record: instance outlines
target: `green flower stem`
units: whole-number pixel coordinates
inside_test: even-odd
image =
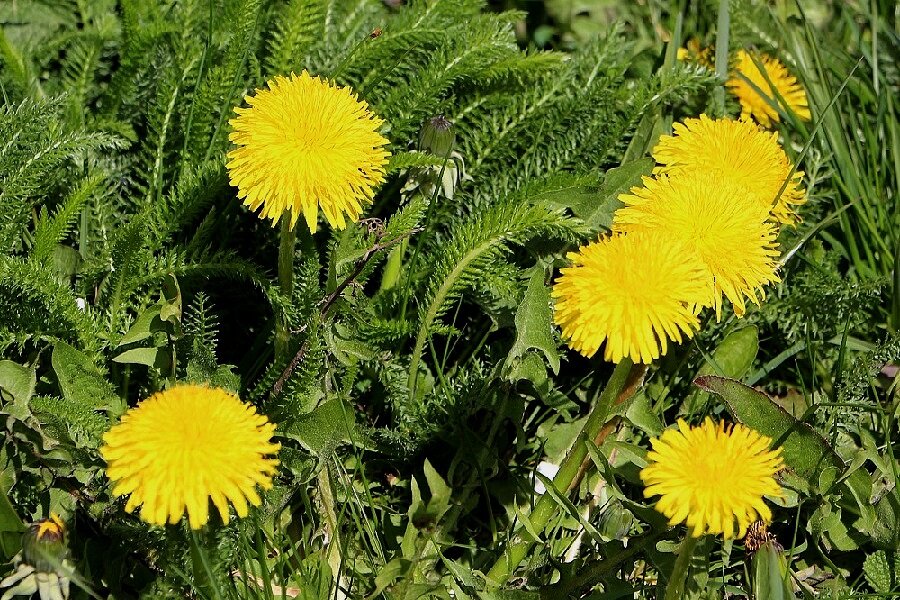
[[[691,560],[699,538],[695,538],[688,532],[679,548],[678,555],[666,588],[664,600],[681,600],[685,595],[685,584]]]
[[[204,596],[217,600],[221,600],[221,595],[217,586],[208,556],[200,541],[198,531],[191,529],[189,538],[190,540],[190,550],[193,566],[194,583]]]
[[[280,230],[280,239],[278,259],[278,272],[279,288],[286,301],[290,301],[293,291],[293,272],[296,241],[296,231],[291,227],[289,211],[285,211],[281,217]],[[276,317],[276,327],[274,349],[276,365],[284,363],[289,359],[288,350],[290,339],[289,325],[283,311],[279,311]]]
[[[728,53],[729,47],[729,29],[730,25],[729,0],[720,0],[719,5],[716,38],[715,61],[715,73],[719,82],[714,91],[714,100],[715,118],[722,118],[725,113],[725,83],[728,77],[729,57]]]
[[[561,494],[565,494],[570,488],[582,469],[582,465],[588,456],[587,442],[595,439],[602,428],[607,422],[616,400],[627,388],[633,363],[629,358],[625,358],[617,365],[578,437],[562,464],[552,483]],[[501,586],[505,584],[514,570],[519,566],[534,544],[530,539],[517,535],[507,546],[505,552],[493,565],[487,575],[489,585]],[[551,494],[546,494],[541,497],[528,519],[531,525],[530,529],[543,532],[552,517],[559,509]]]

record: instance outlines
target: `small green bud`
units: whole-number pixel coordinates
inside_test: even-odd
[[[452,122],[447,119],[442,115],[438,115],[427,120],[420,131],[419,142],[419,149],[443,158],[447,158],[452,151],[455,141],[455,135]]]

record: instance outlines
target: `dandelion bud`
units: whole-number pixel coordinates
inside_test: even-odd
[[[790,582],[788,564],[783,552],[783,548],[777,541],[774,535],[768,532],[766,524],[761,521],[756,521],[749,527],[744,541],[744,545],[751,565],[752,581],[752,597],[756,599],[771,598],[794,598]]]
[[[22,548],[22,556],[25,563],[31,565],[39,572],[52,572],[66,558],[67,550],[64,525],[59,516],[55,514],[51,514],[50,518],[41,520],[34,523],[23,533]]]
[[[791,598],[795,597],[791,586],[788,565],[782,548],[774,539],[765,543],[753,554],[752,563],[752,597],[757,599],[772,598]]]
[[[449,157],[453,149],[455,139],[455,135],[452,122],[447,119],[442,115],[438,115],[427,120],[421,130],[419,140],[419,149],[444,158]]]

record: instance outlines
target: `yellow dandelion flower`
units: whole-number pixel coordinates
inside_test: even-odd
[[[723,294],[733,303],[736,315],[741,316],[746,312],[745,297],[758,305],[765,296],[763,285],[780,281],[776,273],[778,253],[776,224],[769,221],[769,212],[746,189],[736,183],[710,172],[688,171],[672,177],[644,178],[644,188],[632,188],[631,193],[618,196],[625,205],[614,214],[614,230],[628,232],[650,230],[661,232],[667,239],[684,243],[698,256],[705,266],[710,287],[706,306],[712,305],[720,320]]]
[[[105,434],[101,454],[108,464],[107,475],[115,484],[113,495],[131,495],[124,509],[129,513],[141,505],[141,518],[150,523],[160,525],[177,523],[187,510],[190,525],[194,530],[202,527],[208,520],[210,498],[225,522],[229,521],[228,501],[233,504],[239,517],[247,516],[249,503],[257,507],[261,500],[255,489],[257,485],[269,490],[278,461],[267,456],[279,451],[280,445],[270,441],[276,427],[252,407],[225,390],[196,385],[179,385],[153,395],[125,414],[120,422]]]
[[[700,427],[690,427],[682,420],[678,420],[678,430],[668,428],[659,438],[651,440],[652,449],[647,455],[648,466],[639,473],[645,485],[644,497],[660,496],[655,509],[669,518],[671,526],[685,521],[692,537],[699,537],[706,533],[721,534],[727,539],[744,536],[749,526],[757,520],[770,521],[773,515],[762,497],[781,495],[781,489],[773,476],[784,467],[780,448],[771,451],[771,439],[739,423],[727,429],[722,421],[717,425],[708,417]]]
[[[231,184],[238,188],[238,196],[253,210],[261,208],[260,216],[277,222],[285,211],[290,212],[291,228],[302,213],[311,232],[315,232],[319,206],[332,227],[342,229],[346,226],[345,215],[352,221],[358,221],[363,205],[371,202],[374,188],[384,180],[388,151],[383,148],[388,142],[378,131],[384,121],[370,112],[366,102],[359,100],[350,88],[337,86],[326,80],[311,76],[304,70],[300,76],[277,77],[267,83],[268,89],[257,89],[255,95],[244,97],[250,108],[236,108],[237,117],[229,121],[233,129],[229,139],[238,146],[229,152],[227,165]]]
[[[567,255],[573,266],[562,269],[551,294],[555,299],[555,318],[570,346],[587,357],[592,357],[606,340],[604,356],[606,360],[618,362],[626,356],[637,362],[648,363],[667,352],[667,340],[682,341],[683,336],[690,338],[700,325],[694,307],[703,302],[708,292],[704,266],[686,246],[653,232],[606,237]]]
[[[790,173],[793,165],[781,147],[776,133],[764,131],[748,120],[711,119],[703,113],[698,119],[690,118],[674,125],[674,136],[662,135],[652,154],[659,164],[654,173],[671,175],[690,170],[711,171],[720,177],[740,184],[770,211],[773,218],[784,224],[792,224],[799,220],[793,208],[806,202],[802,182],[803,172]],[[790,174],[788,184],[775,203],[775,199]]]
[[[742,117],[752,117],[764,127],[769,127],[773,121],[779,122],[780,116],[773,106],[787,107],[803,120],[810,120],[811,116],[805,91],[795,78],[780,61],[765,54],[753,55],[743,50],[739,50],[736,55],[733,73],[726,85],[738,99],[742,108]],[[759,69],[754,61],[753,56],[763,65],[765,76]],[[770,81],[782,100],[777,99],[769,82]],[[765,96],[761,96],[753,86],[759,89]]]
[[[714,46],[702,47],[698,38],[693,37],[686,43],[686,47],[677,49],[676,59],[683,61],[696,63],[712,71],[715,67],[714,63],[715,59],[715,51]]]

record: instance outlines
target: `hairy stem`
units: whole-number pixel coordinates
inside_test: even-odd
[[[729,7],[729,0],[720,0],[719,4],[716,39],[715,64],[715,72],[719,82],[714,91],[714,105],[717,118],[725,115],[725,90],[724,85],[728,75],[728,57],[730,20]]]
[[[296,231],[291,227],[289,214],[286,210],[281,218],[280,231],[280,239],[278,259],[278,273],[279,287],[282,294],[288,303],[292,297],[293,289],[293,273],[296,242]],[[287,361],[290,338],[289,324],[283,310],[276,317],[276,326],[274,350],[276,365]]]

